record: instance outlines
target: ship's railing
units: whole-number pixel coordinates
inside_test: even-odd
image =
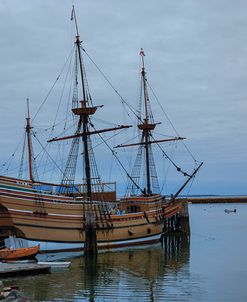
[[[99,182],[101,183],[97,183],[91,184],[91,188],[92,192],[115,192],[116,190],[116,182]],[[74,187],[81,193],[86,192],[87,190],[87,185],[85,184],[75,184]]]
[[[36,182],[38,183],[34,183],[32,187],[37,191],[48,194],[52,194],[57,195],[57,194],[73,196],[83,199],[87,198],[86,197],[87,188],[86,184],[63,185],[45,182]],[[116,200],[116,182],[99,182],[101,183],[93,184],[91,186],[91,191],[93,196],[91,196],[97,200],[107,200],[111,201]]]

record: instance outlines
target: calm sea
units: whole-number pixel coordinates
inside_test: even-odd
[[[96,259],[87,259],[83,257],[69,259],[72,263],[70,270],[55,271],[48,275],[32,276],[5,280],[6,285],[16,284],[23,290],[25,295],[36,301],[238,301],[247,301],[247,204],[216,204],[214,205],[189,205],[190,215],[191,234],[190,238],[182,237],[171,237],[164,242],[163,246],[160,244],[118,252],[110,252],[99,254]],[[227,209],[237,209],[236,213],[227,214],[223,211]]]

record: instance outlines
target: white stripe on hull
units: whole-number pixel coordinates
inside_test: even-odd
[[[52,242],[36,241],[20,238],[10,237],[5,240],[5,245],[12,248],[29,247],[34,246],[40,244],[40,252],[55,252],[64,251],[83,250],[84,246],[84,242],[78,243],[64,243]],[[100,250],[104,250],[121,249],[121,246],[126,248],[126,247],[134,245],[149,244],[147,243],[157,241],[161,238],[161,233],[156,235],[147,237],[139,238],[128,240],[111,241],[103,242],[98,242],[97,245]]]
[[[98,242],[97,244],[99,248],[106,248],[109,246],[111,246],[113,249],[115,245],[116,246],[118,247],[122,245],[124,246],[128,245],[130,246],[136,244],[148,243],[150,241],[157,241],[161,238],[161,234],[157,234],[157,235],[146,237],[139,238],[128,240],[112,241],[114,242],[108,241],[110,242]]]
[[[60,252],[58,251],[75,250],[83,250],[84,246],[84,242],[78,243],[62,243],[54,242],[36,241],[20,238],[10,237],[6,239],[5,240],[5,245],[9,247],[15,248],[24,247],[28,247],[35,246],[39,244],[40,246],[40,252],[48,252],[55,251]]]

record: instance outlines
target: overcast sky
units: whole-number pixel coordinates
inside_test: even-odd
[[[149,82],[180,135],[187,137],[186,144],[199,161],[203,161],[204,165],[192,187],[190,194],[247,194],[246,180],[247,176],[247,133],[246,129],[247,95],[247,20],[246,16],[247,4],[246,0],[210,0],[206,1],[192,0],[157,0],[153,1],[143,0],[104,0],[58,1],[0,0],[0,135],[1,143],[0,162],[4,163],[15,149],[20,140],[23,131],[26,108],[26,97],[30,99],[32,113],[36,112],[59,73],[71,49],[73,42],[73,25],[70,20],[71,6],[75,3],[83,45],[125,99],[135,105],[138,97],[139,50],[144,47]],[[96,77],[96,71],[89,68],[88,75],[91,90],[96,99],[97,104],[106,103],[108,110],[104,109],[105,118],[111,119],[118,114],[116,96],[108,92],[109,86]],[[56,109],[51,106],[45,108],[42,119]],[[158,120],[162,119],[161,111],[157,111]]]

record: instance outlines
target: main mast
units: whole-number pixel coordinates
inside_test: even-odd
[[[81,44],[77,21],[74,7],[73,5],[71,20],[75,20],[76,34],[76,38],[75,42],[76,48],[76,59],[78,63],[79,69],[78,71],[80,79],[80,83],[77,82],[77,76],[75,85],[81,84],[82,94],[82,99],[79,103],[78,100],[73,104],[78,104],[72,108],[72,113],[79,118],[78,120],[76,132],[72,135],[58,138],[58,137],[49,140],[48,142],[58,141],[62,140],[73,139],[70,151],[62,181],[63,188],[67,188],[67,192],[73,192],[74,181],[76,165],[78,150],[79,138],[82,137],[83,149],[83,155],[85,182],[86,188],[85,193],[87,200],[92,200],[94,191],[96,187],[101,191],[100,181],[92,148],[90,136],[96,134],[102,133],[110,131],[120,130],[124,128],[129,128],[130,126],[126,125],[122,125],[112,128],[96,130],[91,121],[91,116],[93,116],[99,107],[104,107],[102,106],[93,106],[87,83],[83,61]]]
[[[88,138],[87,134],[88,130],[88,118],[90,114],[94,114],[96,110],[91,110],[97,107],[87,107],[88,100],[85,87],[84,74],[82,59],[80,44],[81,45],[80,37],[78,29],[77,21],[75,11],[73,6],[73,12],[75,20],[76,30],[77,33],[76,38],[76,42],[75,42],[77,49],[79,60],[80,73],[81,77],[82,93],[83,98],[81,102],[81,108],[77,108],[72,110],[74,114],[79,115],[79,121],[80,125],[82,123],[83,128],[82,137],[84,148],[85,170],[86,181],[87,187],[86,185],[87,191],[87,196],[90,200],[92,191],[91,186],[91,179],[90,162],[89,157],[88,142]]]

